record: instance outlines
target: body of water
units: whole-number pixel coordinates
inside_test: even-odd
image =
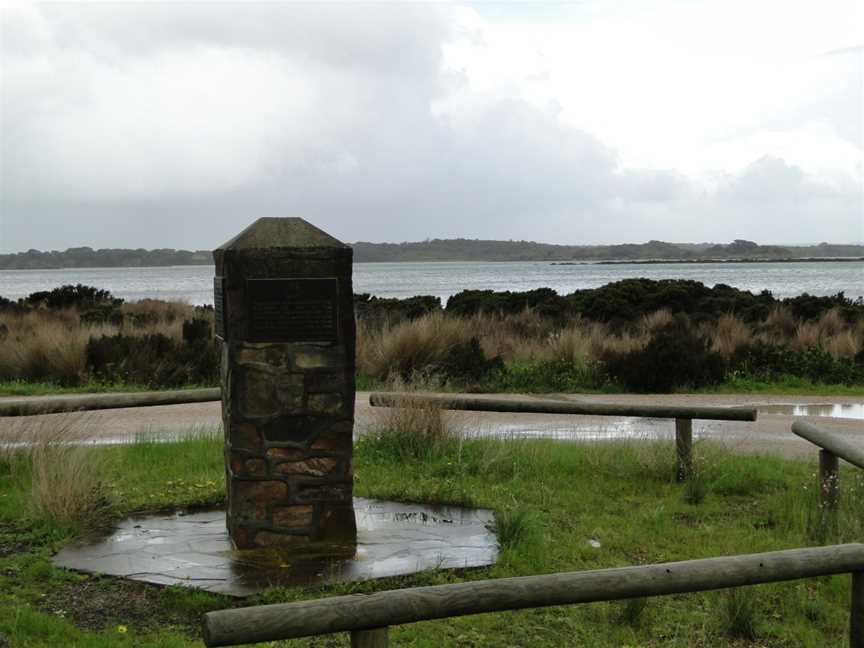
[[[444,299],[464,289],[481,289],[521,291],[542,287],[550,287],[563,294],[586,288],[594,288],[626,278],[643,277],[654,279],[693,279],[710,286],[720,283],[755,292],[769,290],[777,297],[788,297],[806,293],[814,295],[831,295],[841,291],[854,298],[864,295],[864,262],[742,263],[671,264],[553,265],[548,262],[405,262],[401,263],[358,263],[354,265],[354,288],[357,293],[370,293],[377,296],[405,298],[415,295],[435,295]],[[80,283],[106,289],[127,300],[149,298],[187,301],[194,304],[213,304],[212,281],[214,270],[212,266],[175,266],[147,268],[95,268],[44,270],[0,270],[0,296],[13,299],[66,284]]]

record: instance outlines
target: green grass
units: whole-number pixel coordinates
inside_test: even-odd
[[[133,392],[157,390],[161,388],[146,385],[126,383],[104,383],[92,381],[76,386],[64,386],[49,382],[31,382],[19,380],[0,381],[0,396],[34,396],[89,393],[124,392]],[[178,389],[194,389],[214,386],[191,384],[182,386]]]
[[[578,444],[549,441],[483,440],[431,444],[426,453],[406,452],[384,436],[361,439],[355,451],[356,495],[407,501],[470,504],[494,509],[503,547],[497,564],[489,569],[456,572],[432,571],[408,577],[314,589],[272,589],[248,602],[266,603],[431,584],[639,564],[782,549],[830,542],[859,541],[864,534],[864,480],[859,472],[844,467],[842,514],[837,526],[826,529],[817,513],[814,465],[775,457],[738,456],[711,445],[697,444],[705,496],[693,499],[674,479],[674,448],[668,443],[616,443]],[[848,578],[839,576],[757,587],[743,596],[722,591],[650,599],[645,603],[591,604],[466,617],[393,628],[391,645],[419,647],[462,646],[730,646],[842,646],[848,623]],[[112,579],[96,579],[51,567],[50,554],[75,534],[38,517],[27,504],[30,474],[22,458],[0,462],[0,547],[16,545],[19,552],[0,552],[0,635],[16,647],[201,646],[190,626],[163,620],[169,614],[193,618],[207,610],[228,606],[227,599],[177,588],[162,591],[149,615],[129,616],[127,601],[117,594],[100,627],[78,630],[66,615],[45,607],[53,592],[92,579],[96,588],[113,588]],[[94,448],[100,454],[112,496],[112,517],[138,510],[217,503],[223,499],[224,483],[221,440],[213,435],[202,434],[178,443],[141,442],[126,446]],[[280,642],[278,646],[349,646],[345,634],[311,641]]]
[[[733,377],[719,385],[698,390],[696,393],[741,394],[780,394],[814,396],[864,396],[864,385],[851,385],[815,383],[809,380],[792,376],[774,381],[766,381],[747,378]]]
[[[565,363],[543,363],[519,361],[508,363],[503,369],[494,372],[479,384],[470,385],[452,381],[444,382],[437,386],[436,391],[502,393],[620,393],[624,391],[620,386],[599,380],[589,367]],[[682,390],[678,393],[733,394],[777,394],[815,396],[864,396],[864,385],[823,384],[792,376],[772,381],[767,381],[735,376],[720,384],[696,390]],[[156,390],[160,388],[139,384],[90,382],[77,386],[63,386],[48,382],[0,381],[0,396],[32,396],[64,394],[143,391]],[[358,391],[387,390],[393,386],[358,372],[355,385]],[[184,385],[184,389],[210,387],[214,385]]]

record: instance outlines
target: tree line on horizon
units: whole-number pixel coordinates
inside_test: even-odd
[[[739,239],[727,244],[699,243],[672,243],[654,240],[639,244],[593,245],[562,245],[523,241],[486,240],[457,238],[453,239],[430,239],[418,242],[388,243],[359,242],[352,244],[355,262],[465,261],[546,261],[550,262],[635,261],[660,260],[689,261],[720,259],[747,259],[762,260],[779,259],[864,257],[864,245],[823,243],[807,246],[760,245],[751,241]],[[74,247],[63,251],[43,251],[32,249],[22,253],[0,254],[0,269],[43,269],[99,267],[145,267],[183,265],[212,265],[212,254],[210,250],[140,249]]]

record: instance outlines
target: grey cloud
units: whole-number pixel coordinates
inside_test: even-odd
[[[826,187],[779,160],[761,161],[739,176],[725,178],[716,193],[703,194],[680,172],[622,168],[614,151],[589,133],[562,125],[555,114],[520,101],[482,99],[456,112],[436,113],[433,104],[463,83],[457,74],[442,72],[440,47],[454,29],[446,7],[428,5],[142,4],[51,5],[25,19],[3,21],[18,36],[4,43],[2,210],[0,217],[0,249],[61,248],[71,245],[204,248],[216,245],[257,216],[299,215],[310,218],[345,240],[404,240],[456,236],[535,239],[557,242],[618,242],[654,238],[689,239],[752,237],[750,219],[760,206],[795,195],[796,238],[814,241],[819,228],[807,222],[811,208],[831,210],[835,237],[843,238],[859,214],[861,194],[854,186]],[[790,240],[772,218],[773,229],[765,227],[766,240]]]

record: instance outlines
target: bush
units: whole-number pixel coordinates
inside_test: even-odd
[[[480,314],[509,315],[516,315],[529,309],[543,317],[563,321],[575,315],[575,311],[565,297],[560,296],[551,288],[540,288],[535,290],[523,292],[497,292],[489,290],[464,290],[448,299],[446,311],[449,315],[468,317]]]
[[[678,317],[671,323],[659,329],[644,348],[623,353],[607,352],[602,361],[606,371],[611,379],[622,384],[628,391],[666,393],[682,387],[697,388],[721,382],[725,375],[725,367],[720,355],[710,350],[710,341],[695,332],[685,318]]]
[[[548,393],[572,393],[587,389],[600,388],[606,380],[601,366],[565,360],[554,360],[538,362],[512,362],[490,373],[484,386],[490,391]]]
[[[769,381],[788,376],[804,378],[816,383],[846,384],[851,385],[864,383],[864,351],[851,358],[835,358],[827,351],[814,347],[810,347],[797,351],[784,346],[771,345],[758,341],[739,349],[731,359],[730,369],[737,374],[746,377]]]
[[[487,359],[480,345],[478,337],[473,337],[466,342],[458,344],[450,349],[437,372],[446,380],[456,380],[461,382],[476,383],[480,381],[493,371],[502,369],[504,365],[502,359],[498,357]]]
[[[567,298],[577,312],[588,318],[621,326],[626,323],[632,323],[656,311],[667,310],[673,314],[686,314],[696,323],[715,320],[724,314],[733,314],[747,322],[765,318],[775,301],[770,292],[764,291],[758,295],[722,284],[710,288],[699,282],[690,280],[655,280],[636,278],[611,283],[596,289],[577,291]]]
[[[165,335],[157,333],[140,336],[133,336],[121,334],[90,339],[86,351],[87,366],[93,378],[107,382],[124,382],[160,386],[179,386],[192,383],[212,384],[217,381],[220,361],[218,349],[210,334],[210,326],[208,320],[192,320],[183,323],[183,343],[176,342]]]
[[[380,298],[364,293],[354,295],[354,302],[355,314],[358,319],[363,319],[367,324],[380,327],[386,323],[391,324],[418,319],[431,313],[441,311],[442,307],[440,298],[433,296],[416,296],[404,299],[390,298]]]
[[[29,305],[45,307],[52,309],[75,308],[82,312],[89,309],[107,305],[119,305],[124,301],[111,295],[110,291],[80,284],[75,285],[66,285],[47,291],[34,292],[22,300]]]

